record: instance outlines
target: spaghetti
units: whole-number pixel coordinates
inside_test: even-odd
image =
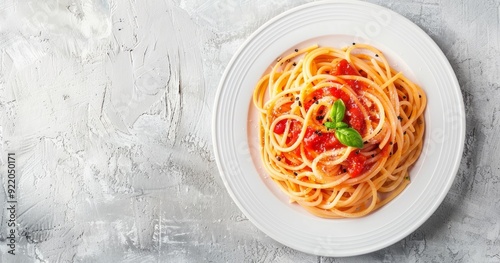
[[[262,161],[269,175],[289,198],[316,216],[328,218],[362,217],[377,209],[396,197],[409,183],[409,169],[419,157],[423,146],[424,122],[423,112],[426,104],[426,96],[422,89],[391,67],[382,53],[374,47],[364,44],[355,44],[342,49],[314,45],[291,53],[279,59],[269,72],[263,76],[257,84],[253,96],[253,102],[259,112],[259,137]]]

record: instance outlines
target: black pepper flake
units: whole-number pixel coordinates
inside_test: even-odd
[[[365,140],[364,144],[368,144],[367,140],[366,142]]]
[[[393,145],[393,142],[390,142],[390,145]]]
[[[290,101],[293,101],[293,98],[290,98]]]
[[[355,41],[354,43],[353,41],[352,45],[356,45]]]
[[[347,172],[347,169],[345,168],[344,167],[342,171],[345,173]]]
[[[358,149],[355,153],[355,154],[359,154],[360,152]]]
[[[419,95],[419,99],[420,98],[423,96]]]
[[[390,156],[392,156],[392,154],[394,153],[390,152]]]
[[[298,52],[300,50],[296,49],[295,48],[295,52]]]
[[[371,154],[372,159],[374,156],[375,158],[375,154]]]
[[[407,132],[406,131],[402,134],[406,135]]]
[[[279,156],[278,156],[275,158],[279,161],[281,161],[281,157]]]
[[[399,121],[402,121],[404,119],[400,116],[397,117]]]
[[[315,104],[319,104],[319,101],[315,101]]]
[[[379,55],[377,54],[374,55],[377,57],[379,57]]]
[[[298,103],[299,108],[300,107],[302,107],[302,105],[300,101]]]
[[[299,97],[297,97],[294,99],[298,101],[299,99]]]
[[[298,174],[297,172],[293,172],[293,173],[296,177]]]
[[[324,118],[324,115],[317,115],[316,118],[316,120],[320,121],[321,120]]]
[[[314,96],[313,99],[315,102],[317,99],[317,97]]]
[[[298,64],[295,62],[294,61],[293,66],[296,66]]]
[[[403,99],[406,99],[408,97],[404,96],[403,95]]]

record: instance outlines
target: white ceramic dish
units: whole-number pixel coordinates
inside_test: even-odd
[[[396,13],[380,6],[358,1],[326,1],[303,5],[288,11],[269,21],[252,34],[232,58],[221,80],[215,102],[212,131],[215,154],[221,176],[229,193],[244,214],[262,231],[275,240],[292,248],[308,253],[326,256],[352,256],[379,250],[401,240],[424,223],[438,207],[447,193],[456,175],[462,154],[465,135],[465,115],[463,102],[456,76],[446,58],[432,39],[413,23]],[[363,218],[351,219],[324,219],[313,216],[295,204],[289,204],[287,198],[268,177],[263,169],[258,156],[257,121],[251,100],[254,86],[261,76],[278,57],[295,49],[314,43],[339,47],[349,45],[355,42],[363,42],[376,46],[385,54],[393,67],[401,71],[425,90],[428,98],[428,105],[425,113],[426,130],[422,155],[410,172],[411,183],[398,197],[377,211]]]

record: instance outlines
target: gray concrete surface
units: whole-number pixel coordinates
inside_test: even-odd
[[[242,42],[258,27],[277,14],[308,1],[164,0],[129,1],[107,0],[2,0],[0,6],[0,119],[2,186],[0,190],[0,201],[3,205],[0,220],[0,262],[500,262],[500,117],[500,0],[475,1],[471,0],[370,1],[394,10],[417,24],[434,39],[446,55],[457,75],[465,102],[467,117],[467,135],[464,153],[457,177],[448,195],[433,216],[412,234],[388,248],[366,255],[348,258],[324,258],[295,251],[272,240],[251,224],[231,200],[219,176],[215,162],[210,133],[212,108],[217,85],[225,66]],[[15,227],[9,224],[11,214],[7,179],[8,153],[16,153]],[[11,230],[16,234],[15,255],[8,254]]]

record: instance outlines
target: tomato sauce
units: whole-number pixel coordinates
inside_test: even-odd
[[[343,59],[338,63],[334,76],[335,75],[360,75],[358,71],[351,65],[349,64],[347,60]]]
[[[333,132],[322,132],[314,129],[308,126],[304,139],[304,145],[307,150],[311,150],[320,153],[331,150],[336,149],[343,147],[343,145],[338,141]]]
[[[282,135],[285,131],[286,127],[287,119],[284,119],[280,121],[275,125],[273,132],[277,134]]]
[[[362,173],[367,168],[366,166],[366,162],[367,158],[363,155],[361,154],[357,151],[352,151],[354,152],[351,152],[346,161],[347,163],[347,171],[351,177],[356,177]]]

